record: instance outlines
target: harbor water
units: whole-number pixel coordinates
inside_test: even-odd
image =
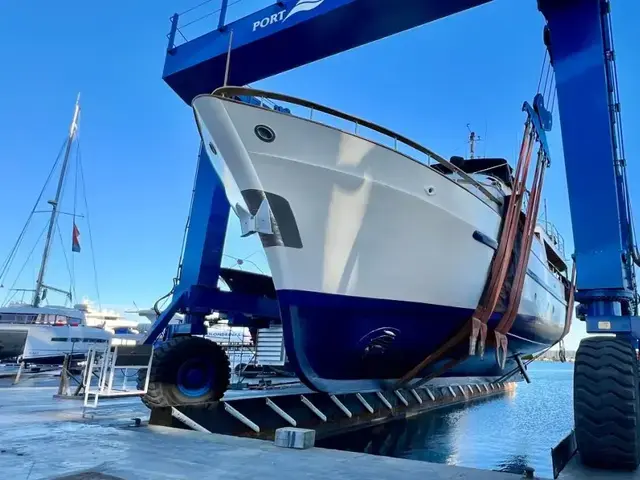
[[[572,397],[573,363],[535,362],[528,367],[532,384],[520,383],[514,391],[499,397],[459,406],[455,406],[427,413],[422,416],[356,431],[320,442],[319,446],[386,456],[516,473],[522,473],[527,466],[534,468],[538,477],[553,478],[550,450],[571,431],[573,424]]]

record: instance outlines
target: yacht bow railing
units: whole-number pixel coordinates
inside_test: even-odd
[[[430,159],[442,165],[452,172],[471,184],[497,205],[501,205],[502,201],[488,190],[485,186],[455,165],[433,151],[414,141],[398,133],[376,124],[349,114],[306,100],[279,93],[272,92],[246,87],[226,86],[214,90],[213,95],[227,98],[238,97],[253,97],[270,101],[286,102],[290,104],[310,109],[309,119],[289,112],[285,112],[298,117],[313,121],[314,112],[320,112],[354,124],[354,132],[345,132],[358,135],[358,128],[363,127],[369,129],[393,140],[394,144],[393,150],[402,155],[415,161],[417,160],[402,152],[398,151],[398,143],[403,144],[425,155]],[[386,149],[391,147],[373,141]],[[281,108],[267,107],[282,112]],[[260,105],[265,106],[261,100]]]

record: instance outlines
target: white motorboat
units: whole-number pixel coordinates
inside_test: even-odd
[[[79,309],[54,306],[46,306],[36,307],[28,305],[16,305],[0,308],[0,360],[15,358],[20,362],[40,364],[61,364],[66,354],[76,358],[83,358],[91,347],[110,342],[112,334],[101,328],[88,326],[83,312]]]
[[[500,233],[503,203],[511,191],[512,173],[506,159],[445,159],[411,141],[398,148],[399,134],[323,106],[284,95],[227,86],[211,95],[199,95],[192,104],[203,143],[225,187],[227,196],[242,225],[243,235],[259,234],[269,262],[282,315],[287,355],[301,378],[314,389],[335,392],[378,388],[381,381],[399,379],[442,345],[470,319],[481,298]],[[567,268],[554,233],[546,227],[536,228],[516,319],[509,333],[509,366],[515,366],[514,355],[537,353],[559,340],[565,327],[568,289]],[[504,373],[495,363],[474,356],[445,371],[448,376],[498,377]],[[292,105],[291,110],[268,106],[259,99],[263,96]],[[500,321],[502,305],[488,321],[490,330]],[[428,375],[439,370],[440,362],[421,373]],[[334,124],[318,120],[331,117]],[[356,128],[345,131],[349,121]]]

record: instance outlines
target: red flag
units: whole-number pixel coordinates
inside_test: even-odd
[[[80,235],[80,233],[75,223],[75,221],[73,225],[72,246],[72,251],[75,252],[80,252],[81,250],[79,239]]]

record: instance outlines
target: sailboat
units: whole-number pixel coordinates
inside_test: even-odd
[[[112,335],[104,329],[88,325],[84,309],[42,305],[49,291],[63,293],[70,299],[72,294],[45,284],[45,277],[51,253],[53,236],[60,210],[60,203],[73,143],[77,133],[80,110],[79,96],[75,105],[73,117],[66,142],[61,170],[54,199],[50,201],[51,210],[43,252],[32,300],[30,304],[13,304],[0,308],[0,360],[15,359],[19,362],[41,364],[60,364],[68,354],[73,358],[83,358],[91,347],[97,344],[107,344]],[[74,223],[74,249],[78,247],[77,230]]]

